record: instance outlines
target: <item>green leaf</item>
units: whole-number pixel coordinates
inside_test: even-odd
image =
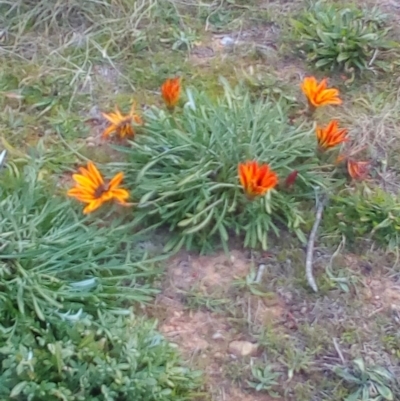
[[[315,68],[319,69],[328,65],[331,64],[331,60],[327,59],[322,59],[318,60],[315,64]]]
[[[341,53],[337,56],[336,61],[339,63],[344,62],[342,61],[348,60],[351,56],[350,54],[346,53]]]
[[[362,390],[363,389],[358,389],[357,391],[353,393],[346,397],[344,401],[359,401],[359,398],[361,394]]]
[[[28,384],[28,382],[27,381],[23,381],[21,382],[20,382],[12,388],[10,395],[10,398],[15,398],[19,396],[24,389]]]
[[[393,394],[391,390],[387,387],[381,384],[375,383],[375,386],[379,393],[385,400],[392,401],[394,400]]]
[[[375,366],[372,371],[379,375],[385,379],[389,381],[393,380],[393,376],[392,375],[388,370],[384,368],[379,366]]]

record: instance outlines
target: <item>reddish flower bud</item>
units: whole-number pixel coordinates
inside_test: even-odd
[[[294,184],[296,180],[298,175],[298,171],[296,170],[294,170],[288,175],[285,181],[285,187],[289,188],[290,187]]]

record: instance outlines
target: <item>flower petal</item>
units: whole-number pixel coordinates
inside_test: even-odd
[[[103,131],[102,136],[104,138],[108,137],[109,135],[117,130],[117,126],[113,124],[112,124]]]
[[[95,199],[93,195],[94,194],[81,189],[75,188],[71,188],[67,193],[68,196],[73,197],[83,202],[87,202],[91,201]]]
[[[88,163],[88,169],[91,175],[93,181],[96,185],[98,187],[102,185],[104,185],[104,181],[100,173],[95,165],[90,161]]]
[[[97,188],[97,186],[91,179],[80,174],[73,174],[72,177],[75,182],[80,186],[86,189],[87,190],[91,190],[95,191]]]
[[[124,177],[124,176],[123,172],[120,172],[114,176],[110,181],[108,185],[109,189],[111,190],[115,189],[119,186],[122,181]]]
[[[103,113],[102,111],[101,115],[111,123],[115,125],[118,124],[118,123],[120,119],[118,115],[119,114],[113,113]]]
[[[99,208],[103,203],[103,201],[99,199],[97,199],[93,201],[86,206],[83,211],[84,214],[88,214],[91,213]]]
[[[112,191],[112,197],[122,203],[129,199],[129,193],[127,190],[123,189],[116,189]]]

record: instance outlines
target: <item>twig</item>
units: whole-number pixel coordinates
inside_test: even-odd
[[[308,283],[315,292],[319,291],[318,290],[315,280],[313,276],[312,268],[313,256],[314,245],[315,239],[319,225],[321,221],[323,209],[327,200],[326,196],[322,201],[317,198],[317,205],[318,205],[316,214],[316,218],[310,234],[309,239],[307,246],[306,263],[306,277]]]
[[[331,271],[333,264],[334,259],[340,254],[342,250],[345,246],[346,240],[346,238],[343,234],[342,239],[339,245],[335,251],[332,255],[330,259],[329,263],[326,267],[326,271],[329,276],[332,276],[332,271]]]
[[[266,265],[262,263],[262,264],[259,265],[259,268],[256,278],[254,282],[256,283],[260,283],[265,269],[266,267]]]
[[[371,59],[369,63],[368,62],[368,67],[371,67],[375,60],[378,54],[378,50],[376,48]]]
[[[337,339],[335,338],[333,338],[333,343],[336,351],[343,365],[345,364],[345,360],[341,351],[337,342]]]

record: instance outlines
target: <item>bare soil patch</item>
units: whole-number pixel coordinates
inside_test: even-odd
[[[188,310],[184,303],[185,293],[195,287],[202,294],[218,293],[222,297],[231,297],[232,285],[235,279],[244,279],[251,269],[251,263],[241,251],[232,251],[231,255],[227,256],[223,252],[212,256],[198,256],[183,252],[173,258],[170,262],[161,294],[157,298],[153,311],[160,321],[159,329],[170,341],[177,344],[185,356],[205,371],[206,385],[214,401],[235,400],[269,401],[273,399],[267,394],[257,394],[232,383],[231,379],[226,376],[226,370],[229,365],[242,359],[257,356],[256,346],[252,338],[239,330],[226,315],[201,309],[197,310]],[[277,302],[272,305],[267,305],[255,296],[249,296],[242,302],[253,311],[253,318],[261,324],[278,321],[283,313],[283,306]],[[249,347],[254,346],[255,352],[248,356],[243,356],[231,353],[236,342],[242,343]]]

